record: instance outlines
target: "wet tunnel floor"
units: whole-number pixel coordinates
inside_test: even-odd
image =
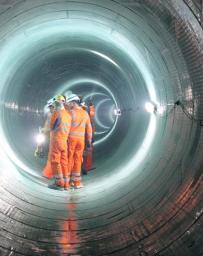
[[[2,179],[0,188],[1,198],[1,209],[4,209],[0,216],[1,228],[1,243],[3,250],[1,250],[1,255],[7,255],[7,249],[11,243],[10,251],[15,255],[80,255],[79,251],[84,250],[82,255],[90,255],[98,252],[90,251],[86,254],[83,245],[84,241],[88,238],[88,233],[98,225],[98,222],[92,222],[94,218],[98,217],[98,213],[92,214],[92,208],[88,208],[88,185],[95,173],[92,170],[88,175],[83,177],[85,188],[79,190],[61,191],[52,190],[46,187],[50,181],[42,177],[37,179],[32,177],[28,182],[29,175],[21,176],[12,186]],[[107,225],[101,217],[99,225],[101,227]],[[100,238],[95,236],[95,241],[90,243],[95,243]],[[15,194],[12,193],[13,186],[15,186]],[[88,223],[91,219],[92,225],[90,227]],[[111,210],[108,215],[111,219]],[[101,216],[106,213],[101,212]],[[34,178],[35,182],[30,181]],[[86,212],[84,215],[84,209]]]

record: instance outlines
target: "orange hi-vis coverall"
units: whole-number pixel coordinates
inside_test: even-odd
[[[46,164],[43,170],[43,171],[42,175],[47,178],[50,179],[53,177],[53,174],[51,166],[50,158],[48,155],[48,159]]]
[[[88,110],[89,114],[92,127],[92,132],[94,133],[96,130],[96,128],[94,120],[95,110],[94,105],[90,105],[92,106],[89,106],[89,112]]]
[[[71,183],[72,181],[75,186],[80,186],[81,184],[81,167],[83,160],[83,153],[85,145],[85,137],[91,145],[92,135],[92,129],[90,119],[88,113],[80,107],[78,106],[76,107],[70,111],[72,117],[72,121],[68,142],[68,155],[70,171],[70,175]]]
[[[86,172],[91,170],[93,166],[93,146],[92,144],[90,148],[86,148],[84,152],[83,165],[83,170],[86,171]],[[90,120],[92,127],[92,138],[94,138],[94,133],[96,130],[95,122],[94,121],[95,109],[93,104],[89,106],[89,110],[88,111],[90,119]]]
[[[69,187],[70,176],[68,166],[68,160],[67,156],[68,156],[67,142],[71,126],[71,117],[65,109],[59,109],[61,110],[56,110],[52,115],[50,125],[50,149],[49,156],[54,177],[56,186],[59,186],[67,188]]]

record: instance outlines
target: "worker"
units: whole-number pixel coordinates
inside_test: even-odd
[[[91,101],[89,104],[88,114],[89,113],[91,123],[92,127],[93,136],[94,138],[94,134],[96,130],[96,127],[94,119],[95,112],[95,108],[93,103]]]
[[[83,175],[87,175],[88,171],[90,171],[92,169],[93,165],[93,142],[91,145],[91,147],[86,147],[84,151],[84,155],[82,169],[82,173]],[[92,128],[92,142],[94,141],[94,133],[96,130],[96,128],[94,120],[95,110],[94,106],[92,102],[89,103],[88,113],[89,115]]]
[[[65,109],[64,107],[65,99],[63,96],[59,95],[54,98],[54,102],[55,110],[51,116],[50,127],[50,138],[49,155],[49,159],[51,163],[51,167],[53,174],[54,179],[54,183],[48,186],[50,188],[58,190],[69,189],[70,174],[69,173],[67,154],[68,154],[67,147],[67,142],[70,129],[71,125],[71,117]]]
[[[73,94],[66,98],[66,103],[72,117],[71,129],[70,130],[68,144],[68,154],[70,171],[70,175],[71,185],[75,187],[74,188],[78,189],[83,187],[83,185],[81,181],[81,168],[83,160],[83,153],[85,145],[85,136],[87,140],[87,147],[91,147],[92,141],[92,129],[90,119],[88,113],[84,110],[82,108],[79,104],[80,104],[80,98],[75,94]]]
[[[49,130],[51,117],[55,109],[54,104],[54,98],[51,98],[47,103],[45,107],[45,111],[47,112],[46,114],[46,118],[45,123],[43,129],[44,131],[48,131]]]
[[[45,107],[46,114],[46,118],[45,123],[42,129],[41,130],[45,135],[47,139],[47,141],[49,141],[50,129],[49,130],[50,126],[51,116],[53,113],[55,109],[54,106],[54,100],[52,97],[47,103]],[[49,179],[51,179],[53,177],[53,173],[51,167],[50,157],[48,154],[48,159],[46,164],[43,170],[43,176]],[[47,144],[49,144],[48,142]]]
[[[44,109],[45,109],[44,111],[46,115],[46,119],[43,128],[39,127],[39,133],[37,137],[37,148],[35,151],[35,156],[37,157],[44,158],[48,151],[48,143],[46,142],[50,139],[45,139],[49,137],[49,132],[47,132],[49,126],[51,115],[52,114],[54,110],[53,99],[50,99],[47,103]],[[46,171],[45,176],[45,178],[48,174]]]

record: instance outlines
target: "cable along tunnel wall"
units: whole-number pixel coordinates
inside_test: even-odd
[[[183,1],[135,1],[87,1],[47,1],[14,1],[0,1],[0,75],[1,79],[0,88],[1,147],[0,182],[0,255],[7,255],[151,255],[202,255],[202,249],[202,134],[201,127],[196,120],[202,120],[202,29],[190,10]],[[95,169],[84,180],[85,188],[77,191],[65,192],[54,191],[47,188],[47,183],[41,176],[42,163],[33,157],[34,143],[33,135],[42,121],[42,111],[46,100],[57,93],[69,89],[84,93],[88,98],[92,92],[98,108],[98,124],[105,135],[98,136],[99,143],[95,146]],[[111,113],[104,115],[101,104],[108,99],[109,109],[118,106],[123,114],[111,122]],[[162,113],[150,114],[145,111],[144,105],[148,100],[164,108]],[[178,100],[182,103],[189,116],[185,114],[180,106],[174,105]]]

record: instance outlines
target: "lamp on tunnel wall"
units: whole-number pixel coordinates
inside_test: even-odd
[[[157,111],[157,105],[155,103],[151,102],[146,102],[145,105],[145,110],[149,113],[156,113]]]
[[[117,109],[114,109],[114,115],[116,116],[120,116],[121,115],[121,111],[118,107]]]

